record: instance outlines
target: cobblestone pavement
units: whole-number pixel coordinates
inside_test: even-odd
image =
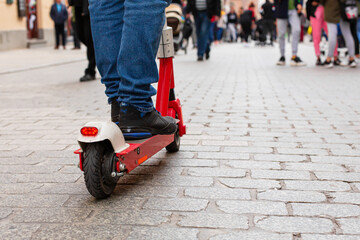
[[[63,64],[56,61],[56,55],[50,54],[27,69],[22,64],[10,65],[15,53],[21,62],[18,52],[0,52],[1,59],[11,59],[7,63],[11,72],[0,74],[0,239],[7,239],[193,239],[230,240],[234,239],[329,240],[349,240],[360,239],[360,84],[358,69],[337,68],[331,70],[315,68],[312,46],[301,46],[302,57],[310,64],[305,68],[277,67],[273,64],[278,58],[278,48],[246,48],[237,43],[214,47],[210,62],[195,63],[195,52],[191,51],[187,56],[179,55],[175,60],[177,92],[182,101],[189,134],[182,139],[181,151],[170,155],[163,151],[120,180],[113,196],[106,200],[97,201],[88,194],[73,151],[77,148],[76,139],[81,126],[91,120],[108,120],[110,115],[103,88],[99,81],[84,83],[77,82],[86,64],[77,52],[67,51],[68,59],[62,51]],[[40,55],[42,50],[28,50],[21,53]]]

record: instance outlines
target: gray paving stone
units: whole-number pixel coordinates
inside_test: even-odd
[[[198,159],[197,159],[171,159],[173,160],[165,161],[160,162],[166,166],[178,167],[176,166],[183,167],[215,167],[219,166],[219,161],[217,160]]]
[[[360,182],[360,175],[359,173],[349,172],[315,172],[315,174],[319,179],[324,180],[335,180],[353,182]]]
[[[331,193],[330,195],[333,199],[334,202],[339,203],[345,203],[356,204],[360,204],[360,193],[337,192],[335,193]]]
[[[156,226],[170,221],[171,212],[150,210],[127,210],[125,209],[121,210],[117,210],[115,207],[114,209],[96,210],[94,214],[92,214],[91,218],[87,218],[86,222],[93,224],[93,223],[102,224],[109,224],[118,223],[122,225],[141,225]]]
[[[181,141],[181,151],[190,152],[220,152],[220,147],[218,146],[202,146],[198,145],[194,146],[189,146],[185,145],[185,147]]]
[[[299,233],[331,233],[333,230],[333,224],[330,219],[318,218],[292,217],[280,217],[270,216],[272,217],[258,218],[254,220],[255,226],[265,230],[278,232],[279,233],[290,233],[294,232]]]
[[[288,202],[322,202],[326,201],[326,197],[324,194],[313,191],[300,191],[280,190],[269,190],[262,192],[258,192],[258,196],[257,194],[258,199],[263,200],[277,201]]]
[[[241,189],[220,188],[210,187],[212,188],[186,188],[184,194],[186,196],[194,198],[211,199],[236,199],[249,200],[251,199],[249,190]]]
[[[360,220],[358,217],[356,218],[338,219],[338,223],[340,224],[340,228],[342,229],[344,234],[359,234],[360,236],[360,227],[359,229],[360,224]]]
[[[197,186],[201,187],[202,186],[211,186],[213,183],[213,178],[209,177],[203,177],[183,176],[154,176],[153,182],[151,182],[155,185],[170,186],[187,186],[192,187]]]
[[[228,146],[224,147],[224,152],[235,153],[258,153],[262,154],[271,153],[273,152],[273,149],[272,148],[260,147],[226,147]]]
[[[0,206],[3,207],[17,207],[21,208],[26,207],[24,208],[31,207],[59,207],[63,205],[67,200],[69,198],[68,196],[50,195],[6,195],[0,202]]]
[[[47,224],[41,226],[39,230],[33,235],[32,239],[65,239],[89,239],[93,240],[104,239],[109,240],[113,238],[117,234],[121,234],[121,227],[117,226],[116,232],[108,230],[114,226],[112,225],[86,224]]]
[[[218,200],[220,201],[216,201],[216,203],[219,209],[226,213],[247,214],[252,214],[273,215],[287,215],[287,210],[285,204],[281,202],[258,201],[245,201],[223,200]]]
[[[38,230],[40,226],[39,224],[21,224],[5,223],[1,223],[0,226],[1,239],[8,240],[18,239],[25,240],[31,239],[32,234]]]
[[[349,164],[360,165],[360,157],[355,157],[337,156],[311,156],[311,161],[314,162],[321,163],[325,163],[330,164],[328,163],[343,164],[347,165]]]
[[[313,234],[301,234],[303,240],[359,240],[360,238],[360,236],[342,235],[331,235]]]
[[[244,229],[248,229],[248,219],[246,216],[242,216],[231,214],[223,214],[201,213],[187,213],[185,214],[181,213],[181,218],[177,225],[184,227],[207,228],[215,228]]]
[[[13,175],[17,180],[18,183],[73,183],[77,181],[78,179],[82,177],[82,173],[74,174],[65,174],[56,173],[52,174],[13,174]]]
[[[228,178],[219,178],[218,180],[223,184],[226,186],[233,188],[240,188],[259,189],[271,189],[280,188],[280,182],[275,180],[265,180],[257,179],[259,180],[253,179],[246,179]]]
[[[304,180],[310,180],[310,173],[306,171],[297,171],[277,170],[253,170],[251,171],[251,175],[253,178],[264,179],[287,179],[291,180],[295,179]]]
[[[129,197],[133,196],[140,197],[176,197],[179,191],[179,188],[173,187],[154,186],[148,187],[150,186],[138,185],[118,185],[114,191],[114,194],[119,195],[126,197],[129,196]]]
[[[336,171],[343,172],[346,170],[342,166],[333,164],[326,164],[312,163],[309,162],[305,163],[287,163],[286,162],[285,167],[287,170],[291,170],[310,171]]]
[[[351,189],[350,185],[348,183],[332,181],[304,181],[290,180],[286,180],[284,181],[286,188],[286,189],[297,190],[321,191],[328,191],[332,192],[343,191],[347,191]]]
[[[180,199],[182,198],[173,199],[169,198],[165,199],[154,198],[150,198],[145,204],[143,207],[145,209],[159,210],[168,211],[188,211],[193,212],[202,210],[206,208],[208,204],[208,201],[203,199]]]
[[[232,141],[224,140],[220,141],[212,140],[202,140],[202,145],[217,146],[234,146],[239,147],[244,146],[244,147],[248,146],[248,143],[245,141]]]
[[[272,240],[291,240],[293,239],[292,234],[280,234],[269,232],[258,231],[254,232],[244,231],[242,232],[235,232],[224,234],[220,234],[210,238],[209,240],[238,240],[242,239],[251,240],[257,240],[261,239]]]
[[[201,159],[209,159],[226,160],[231,159],[236,160],[240,159],[247,160],[250,158],[250,155],[246,153],[226,153],[220,152],[222,153],[214,152],[210,152],[208,153],[204,152],[200,152],[197,157]]]
[[[186,228],[175,228],[155,227],[137,227],[132,229],[132,230],[127,238],[127,240],[137,240],[141,239],[156,240],[183,240],[186,235],[186,240],[198,240],[197,236],[199,232],[199,230],[198,229]]]
[[[188,174],[191,176],[200,176],[219,177],[237,177],[242,178],[240,177],[245,177],[246,173],[246,171],[241,169],[223,168],[192,168],[188,170]]]
[[[16,165],[5,165],[0,168],[0,173],[13,174],[27,174],[46,173],[46,174],[50,173],[54,173],[60,170],[61,166],[55,165],[42,166],[40,165],[25,165],[21,167],[20,167]]]
[[[53,208],[25,208],[15,214],[14,215],[13,221],[19,223],[73,223],[77,222],[81,223],[84,222],[91,212],[91,210],[87,209],[75,209]]]
[[[37,189],[41,188],[43,185],[43,184],[25,183],[21,184],[17,183],[10,183],[6,184],[1,184],[0,187],[0,192],[3,194],[23,194],[28,193]]]
[[[0,220],[5,218],[9,216],[12,212],[12,210],[7,208],[0,208]]]
[[[89,194],[84,183],[43,183],[45,184],[41,184],[41,187],[34,189],[30,189],[32,193],[41,194],[55,194],[70,195]]]
[[[109,198],[105,200],[101,201],[96,199],[89,194],[85,195],[71,196],[66,203],[62,206],[70,208],[75,208],[98,209],[115,209],[113,208],[120,209],[140,209],[146,200],[142,198],[134,197],[125,197],[113,195]]]
[[[255,160],[268,161],[287,162],[301,162],[306,160],[306,156],[293,155],[275,154],[255,154],[254,157]]]
[[[338,218],[341,217],[355,217],[360,216],[360,206],[347,204],[317,204],[297,203],[293,203],[291,204],[293,211],[294,215],[305,216],[329,216]]]
[[[226,165],[233,168],[248,169],[273,169],[277,170],[281,169],[281,168],[280,164],[275,162],[257,161],[248,161],[242,160],[244,161],[233,160],[231,160],[225,163],[225,165]]]
[[[327,150],[319,149],[301,148],[279,148],[277,149],[280,154],[287,154],[304,155],[328,155],[328,151]]]
[[[132,175],[155,175],[153,174],[160,175],[180,175],[183,171],[184,169],[180,167],[162,167],[156,166],[139,166],[129,173]]]

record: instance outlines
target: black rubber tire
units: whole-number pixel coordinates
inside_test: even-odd
[[[174,141],[172,143],[167,146],[166,145],[166,150],[170,153],[178,152],[180,149],[180,139],[179,130],[178,128],[174,136]]]
[[[87,189],[91,195],[98,199],[104,199],[110,196],[115,189],[118,178],[112,178],[110,174],[111,174],[111,167],[106,167],[105,169],[105,164],[112,160],[114,154],[113,150],[109,148],[103,143],[94,143],[89,145],[88,145],[84,153],[84,160],[83,165],[85,182]]]

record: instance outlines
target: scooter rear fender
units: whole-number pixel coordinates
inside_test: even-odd
[[[128,148],[129,144],[126,143],[123,135],[119,127],[114,123],[109,121],[110,122],[89,122],[83,126],[86,127],[96,127],[98,130],[98,134],[95,136],[83,136],[80,132],[80,134],[77,140],[79,144],[82,149],[86,149],[86,145],[93,143],[100,142],[107,140],[109,140],[113,148],[115,153],[119,153]]]

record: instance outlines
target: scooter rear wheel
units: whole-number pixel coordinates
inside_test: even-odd
[[[113,159],[115,155],[113,150],[104,143],[94,143],[89,145],[88,145],[84,153],[84,160],[83,165],[84,173],[84,177],[87,189],[91,195],[98,199],[104,199],[110,196],[114,190],[117,182],[119,178],[115,178],[111,177]]]
[[[180,139],[179,130],[178,128],[174,136],[174,141],[170,144],[167,146],[166,145],[166,150],[171,153],[176,152],[178,152],[180,149]]]

